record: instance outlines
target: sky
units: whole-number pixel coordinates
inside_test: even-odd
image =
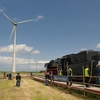
[[[24,20],[35,19],[32,21],[20,24],[17,25],[16,34],[16,71],[36,71],[45,70],[44,65],[46,63],[57,58],[61,58],[63,56],[68,54],[77,53],[84,50],[91,50],[100,51],[100,0],[8,0],[10,1],[4,0],[0,0],[0,71],[11,71],[12,66],[13,44],[14,39],[14,35],[13,34],[9,42],[9,38],[13,27],[13,24],[2,14],[4,13],[12,20],[15,22],[19,22]]]

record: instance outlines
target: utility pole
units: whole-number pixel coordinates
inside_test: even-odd
[[[37,60],[36,62],[36,74],[37,72]]]
[[[29,63],[28,70],[30,73],[30,53],[28,53],[29,57],[29,62],[28,65]]]

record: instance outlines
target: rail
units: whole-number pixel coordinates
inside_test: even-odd
[[[74,89],[79,90],[84,92],[84,95],[86,95],[86,92],[91,93],[98,95],[100,95],[100,85],[91,83],[91,80],[90,83],[88,83],[90,87],[89,88],[85,87],[85,83],[86,85],[85,80],[85,76],[80,76],[74,75],[76,76],[72,75],[74,76],[62,76],[54,75],[54,81],[52,82],[49,80],[50,83],[55,84],[59,86],[61,86],[68,87],[66,83],[68,81],[68,77],[72,77],[72,81],[73,85],[69,88],[72,89]],[[33,78],[40,81],[45,82],[45,77],[44,76],[40,76],[36,75],[38,76],[33,76]],[[80,82],[74,80],[73,82],[73,78],[80,78],[84,79]],[[89,77],[96,78],[100,78],[100,76],[91,76]]]

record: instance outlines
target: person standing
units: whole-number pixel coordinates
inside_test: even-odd
[[[8,79],[11,80],[12,80],[12,75],[11,71],[8,75]]]
[[[88,85],[90,79],[89,74],[90,76],[89,72],[90,74],[89,70],[89,66],[87,65],[86,65],[84,71],[85,79],[85,83],[86,87],[89,87],[89,83]]]
[[[20,73],[17,73],[16,78],[16,86],[20,87],[21,77]]]
[[[54,81],[54,76],[52,71],[51,70],[50,76],[51,82]]]
[[[95,76],[97,76],[96,79],[96,84],[99,85],[100,85],[100,65],[97,65],[95,69]]]
[[[62,76],[62,70],[59,70],[59,76]]]
[[[4,78],[6,78],[6,72],[4,72]]]
[[[7,81],[9,77],[9,74],[7,74]]]
[[[73,73],[71,68],[68,68],[67,70],[67,74],[69,81],[68,79],[67,85],[70,85],[71,87],[72,83],[72,77],[71,77]]]
[[[34,77],[33,76],[33,73],[31,71],[30,73],[30,78]]]
[[[63,70],[59,69],[58,73],[59,77],[58,75],[58,80],[61,81],[62,75],[62,71]]]
[[[47,71],[44,71],[44,75],[46,76]]]
[[[47,72],[45,76],[45,85],[48,86],[49,76],[50,78],[49,73],[50,72]]]

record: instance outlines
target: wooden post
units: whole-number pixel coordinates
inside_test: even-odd
[[[84,71],[84,66],[82,66],[83,72],[83,79],[84,91],[84,97],[85,95],[85,82]]]
[[[91,77],[92,75],[92,74],[93,62],[95,60],[92,60],[91,63]]]

